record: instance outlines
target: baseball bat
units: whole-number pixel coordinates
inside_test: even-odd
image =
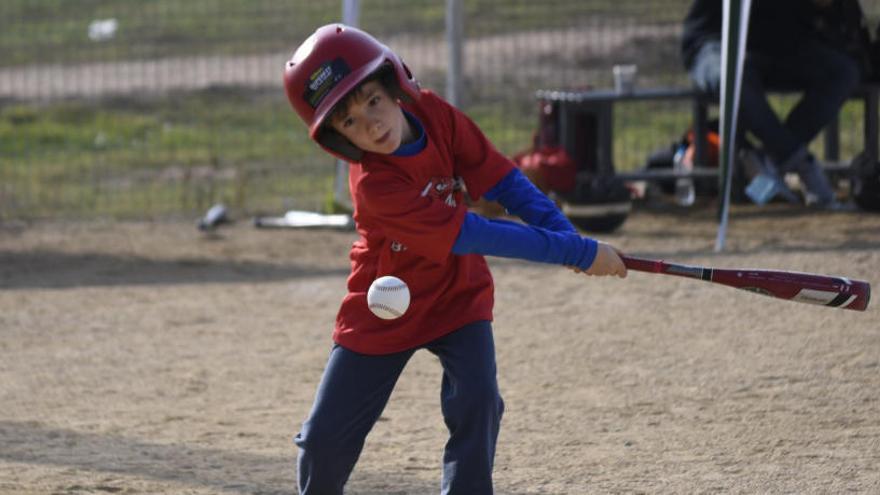
[[[621,256],[628,270],[687,277],[724,285],[772,297],[799,302],[863,311],[867,308],[870,298],[870,283],[863,281],[840,277],[809,273],[773,270],[753,269],[724,269],[680,264],[657,260],[628,256]]]

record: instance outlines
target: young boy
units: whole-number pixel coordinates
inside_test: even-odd
[[[333,333],[334,344],[311,411],[295,441],[299,448],[298,481],[301,494],[341,494],[369,432],[379,417],[404,366],[417,349],[426,349],[437,356],[442,364],[441,410],[450,435],[443,456],[442,494],[492,494],[492,470],[497,435],[504,406],[498,390],[492,332],[493,281],[483,255],[504,256],[563,265],[585,274],[626,276],[626,269],[614,247],[579,235],[559,210],[496,150],[471,120],[430,91],[422,90],[398,56],[367,33],[342,24],[322,26],[298,48],[286,66],[284,81],[287,98],[308,127],[310,136],[332,155],[350,161],[350,184],[359,239],[350,252],[352,269]],[[413,301],[404,316],[386,321],[370,313],[365,297],[373,279],[391,274],[407,282]],[[465,191],[474,201],[481,197],[498,202],[529,225],[500,220],[489,220],[468,211],[464,201]]]

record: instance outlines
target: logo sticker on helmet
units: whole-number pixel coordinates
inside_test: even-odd
[[[335,85],[352,71],[341,57],[334,60],[323,64],[319,67],[310,75],[306,89],[303,95],[303,99],[313,108],[317,107]]]

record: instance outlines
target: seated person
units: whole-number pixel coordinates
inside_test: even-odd
[[[834,190],[821,165],[807,150],[807,146],[836,115],[846,99],[859,83],[860,75],[857,65],[849,56],[822,41],[813,21],[834,0],[752,0],[740,98],[739,121],[741,131],[748,131],[761,141],[764,153],[760,177],[774,181],[773,187],[763,193],[751,183],[746,192],[757,203],[762,204],[780,192],[789,199],[796,198],[781,179],[786,173],[797,172],[804,190],[804,200],[808,205],[832,209],[838,208]],[[722,0],[694,0],[686,17],[681,48],[685,64],[693,81],[701,90],[718,94],[720,89],[721,52]],[[767,89],[803,91],[803,95],[782,122],[768,103]]]

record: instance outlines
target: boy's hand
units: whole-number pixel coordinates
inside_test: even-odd
[[[602,276],[615,275],[624,279],[627,275],[627,269],[615,248],[609,244],[599,241],[596,256],[593,263],[588,270],[582,272],[587,275],[594,276]],[[577,272],[581,272],[581,269],[573,268]]]

